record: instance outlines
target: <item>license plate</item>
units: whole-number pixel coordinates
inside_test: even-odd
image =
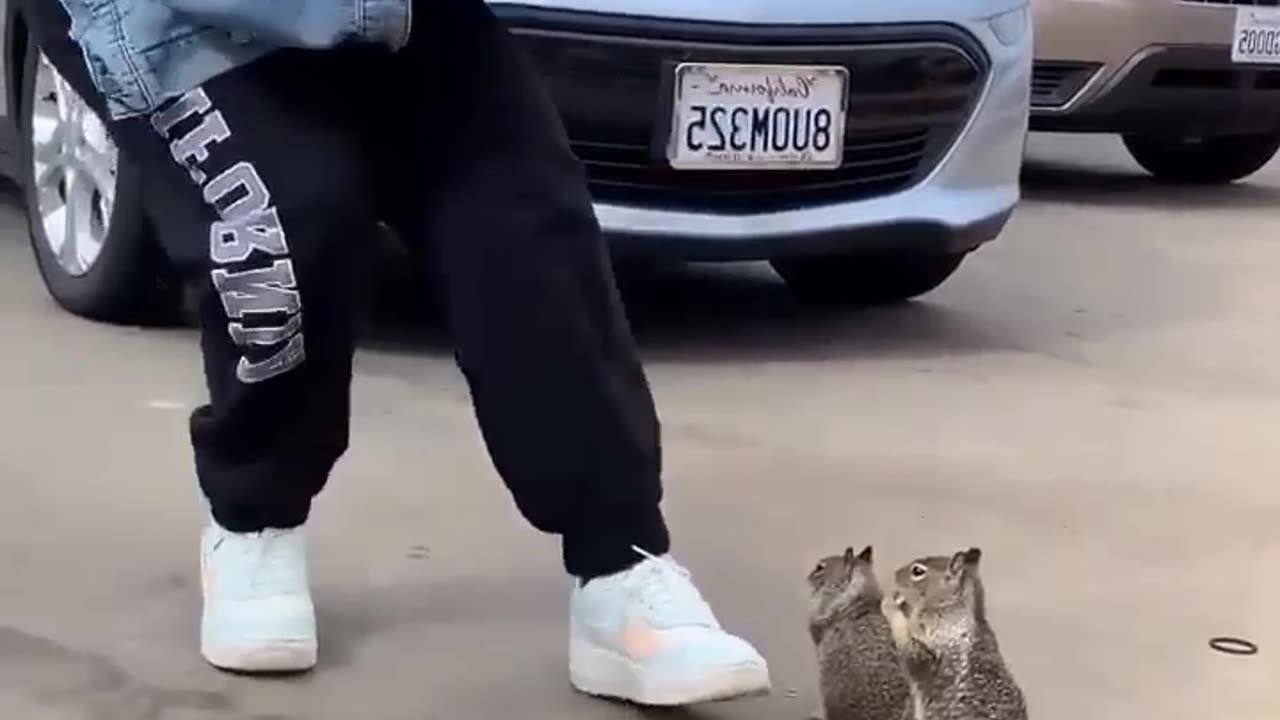
[[[1265,64],[1280,64],[1280,7],[1238,7],[1236,11],[1231,54],[1232,61],[1238,63]]]
[[[686,63],[676,67],[672,133],[668,147],[668,160],[672,167],[681,170],[796,170],[837,168],[842,162],[847,107],[848,69],[841,67],[812,67]]]

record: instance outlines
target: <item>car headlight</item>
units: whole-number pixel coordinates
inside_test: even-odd
[[[1021,43],[1027,33],[1029,24],[1029,9],[1025,5],[1017,9],[999,14],[990,18],[989,23],[993,33],[1003,45],[1011,47]]]

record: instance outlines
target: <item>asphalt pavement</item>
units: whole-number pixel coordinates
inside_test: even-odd
[[[574,695],[566,679],[567,589],[556,544],[523,524],[486,458],[450,348],[432,330],[379,327],[358,354],[352,448],[318,502],[312,526],[312,566],[321,632],[321,667],[302,678],[265,680],[226,676],[206,667],[198,655],[197,497],[186,439],[186,415],[204,396],[193,331],[145,330],[93,324],[56,309],[36,279],[17,198],[0,195],[0,702],[0,717],[16,720],[440,720],[674,718],[801,720],[816,701],[816,674],[805,626],[804,577],[819,554],[873,543],[882,573],[918,554],[982,546],[990,615],[1036,720],[1247,720],[1280,717],[1280,443],[1280,163],[1238,186],[1205,190],[1158,188],[1131,164],[1114,138],[1035,137],[1031,143],[1025,199],[1003,237],[971,258],[949,284],[918,302],[871,312],[823,312],[799,305],[760,267],[693,268],[627,277],[628,298],[665,424],[667,501],[677,551],[727,626],[757,643],[771,663],[776,691],[762,699],[654,714]],[[1222,655],[1207,645],[1217,635],[1242,636],[1261,646],[1254,657]]]

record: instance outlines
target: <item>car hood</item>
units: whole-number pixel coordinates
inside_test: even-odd
[[[493,5],[555,9],[660,18],[762,24],[823,24],[929,22],[967,20],[987,17],[1028,5],[1028,0],[518,0],[487,0]]]

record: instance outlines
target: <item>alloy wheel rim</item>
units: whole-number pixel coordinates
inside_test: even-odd
[[[45,243],[63,271],[74,278],[88,273],[99,259],[107,235],[116,192],[118,151],[101,120],[56,70],[42,53],[37,64],[31,122],[31,153],[34,191]]]

